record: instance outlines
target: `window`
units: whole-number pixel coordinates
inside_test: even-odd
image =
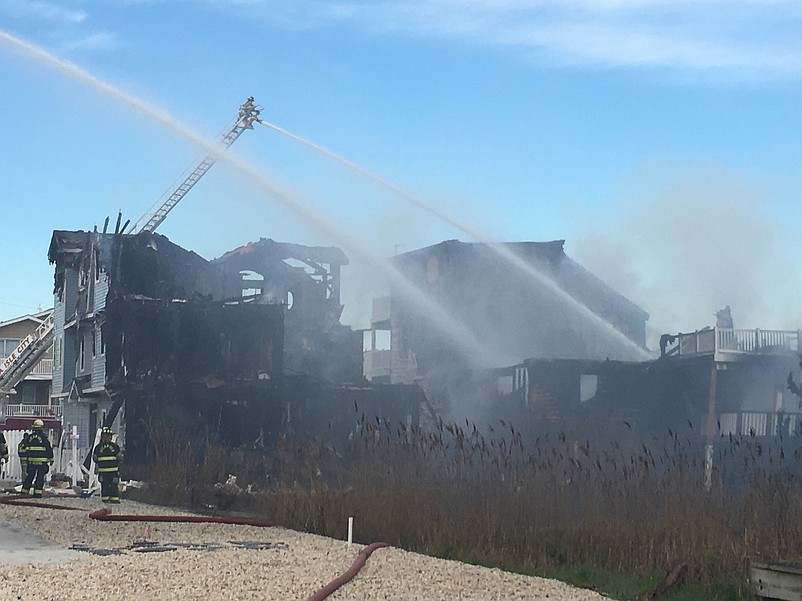
[[[582,374],[580,377],[580,402],[587,402],[595,397],[598,387],[598,375],[594,374]]]
[[[256,272],[248,270],[239,271],[242,282],[241,296],[244,297],[260,295],[264,292],[262,286],[264,282],[264,276]]]
[[[377,350],[392,350],[392,341],[391,330],[376,329],[374,338],[375,342],[374,349]]]
[[[0,358],[4,358],[9,356],[17,347],[20,343],[20,339],[12,338],[0,338]]]
[[[84,337],[82,334],[80,341],[79,348],[78,367],[78,371],[82,372],[85,367],[85,350]]]

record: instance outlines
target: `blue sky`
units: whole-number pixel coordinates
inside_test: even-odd
[[[344,157],[497,241],[566,239],[566,253],[651,313],[650,335],[712,326],[714,312],[729,303],[737,328],[802,328],[799,228],[802,190],[802,4],[781,0],[702,0],[688,3],[656,0],[408,0],[352,2],[302,0],[4,0],[0,5],[0,173],[3,219],[0,321],[52,304],[52,268],[45,257],[52,230],[101,228],[106,217],[138,220],[205,152],[180,135],[26,51],[18,42],[34,46],[169,115],[208,141],[230,124],[244,98],[255,96],[265,120]],[[306,210],[326,218],[382,257],[451,239],[471,240],[465,233],[272,128],[246,132],[228,152],[295,194]],[[282,204],[227,163],[217,164],[164,221],[158,232],[209,259],[260,237],[305,244],[350,245]],[[344,275],[345,322],[365,328],[371,299],[382,287],[355,256]]]

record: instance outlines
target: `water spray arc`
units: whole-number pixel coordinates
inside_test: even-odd
[[[472,238],[485,244],[508,264],[521,271],[537,283],[542,285],[552,294],[572,308],[580,315],[594,325],[604,334],[622,343],[636,355],[644,359],[652,358],[647,352],[610,323],[591,310],[566,292],[550,277],[514,253],[504,244],[491,239],[474,228],[456,219],[398,186],[325,148],[269,122],[259,119],[257,122],[305,145],[365,177],[406,201],[426,211],[458,229]]]
[[[257,187],[305,222],[324,234],[342,244],[348,251],[382,272],[407,300],[421,308],[432,326],[451,340],[457,350],[474,366],[500,366],[509,364],[510,358],[499,351],[486,348],[464,324],[459,323],[432,299],[409,281],[375,249],[370,248],[329,220],[325,219],[293,193],[283,189],[260,173],[253,167],[227,153],[217,144],[208,141],[161,110],[115,87],[103,82],[75,65],[57,58],[44,50],[0,30],[0,39],[39,61],[54,67],[63,73],[90,87],[107,95],[201,149],[210,157],[227,165],[253,182]]]

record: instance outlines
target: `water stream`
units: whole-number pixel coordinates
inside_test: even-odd
[[[521,271],[535,283],[540,285],[596,328],[604,335],[624,344],[626,348],[642,359],[651,359],[650,355],[643,349],[614,326],[563,290],[556,281],[533,265],[515,254],[507,245],[496,241],[474,228],[443,212],[429,203],[381,177],[325,148],[264,120],[258,120],[261,124],[305,145],[363,176],[408,202],[415,205],[460,230],[472,238],[485,244],[508,264]]]
[[[455,349],[474,367],[501,366],[513,364],[519,360],[479,342],[473,332],[456,320],[431,298],[410,282],[378,251],[370,247],[334,223],[317,213],[310,204],[266,177],[254,167],[239,159],[230,151],[226,151],[218,143],[207,140],[163,111],[120,89],[101,81],[81,68],[60,59],[40,48],[0,30],[0,41],[8,44],[17,50],[110,97],[189,142],[207,154],[245,176],[261,190],[320,232],[343,246],[348,252],[380,271],[394,288],[408,301],[418,307],[433,327],[447,337],[453,344]]]

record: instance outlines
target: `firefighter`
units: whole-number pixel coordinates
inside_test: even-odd
[[[0,430],[0,458],[4,461],[8,461],[9,454],[7,442],[4,433]]]
[[[113,440],[113,431],[107,427],[101,429],[101,441],[93,450],[93,458],[97,466],[97,471],[101,486],[101,499],[103,503],[111,503],[116,504],[120,503],[119,490],[119,468],[122,458],[120,447]]]
[[[27,458],[27,471],[22,487],[22,494],[31,494],[35,498],[41,498],[43,494],[44,483],[45,477],[53,463],[53,450],[50,442],[43,430],[44,424],[40,418],[33,421],[32,430],[24,447],[24,453]]]
[[[0,430],[0,462],[7,465],[9,456],[8,445],[4,433]]]
[[[23,483],[27,475],[27,468],[28,464],[27,455],[27,446],[30,436],[30,432],[25,432],[22,437],[19,443],[17,448],[18,456],[20,462],[21,472],[21,479]]]

